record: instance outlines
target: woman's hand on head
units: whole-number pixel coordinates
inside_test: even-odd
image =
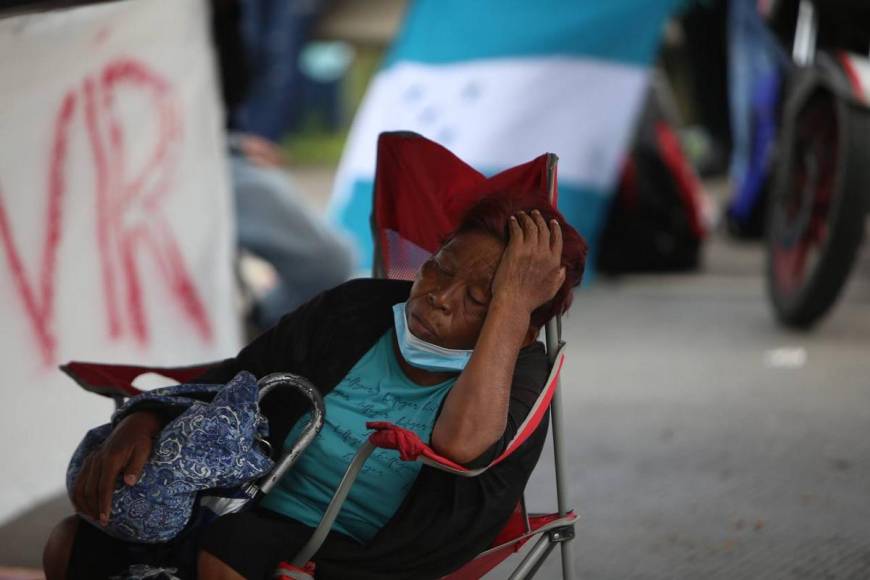
[[[154,414],[146,411],[131,414],[120,422],[101,446],[87,457],[76,480],[72,500],[77,511],[106,525],[110,514],[112,497],[119,475],[123,474],[124,482],[131,487],[137,482],[153,448],[153,439],[161,430],[160,419]]]
[[[492,288],[493,301],[503,300],[529,314],[537,308],[552,299],[565,280],[566,270],[561,264],[562,244],[562,232],[557,220],[551,220],[549,225],[537,210],[533,210],[530,215],[522,211],[509,220],[510,238],[493,279]]]

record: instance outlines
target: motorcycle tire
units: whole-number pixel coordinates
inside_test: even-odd
[[[870,192],[870,112],[836,87],[830,73],[816,67],[798,71],[785,106],[781,142],[768,211],[766,280],[768,292],[777,319],[787,327],[806,330],[811,328],[835,303],[851,271],[864,235],[867,197]]]

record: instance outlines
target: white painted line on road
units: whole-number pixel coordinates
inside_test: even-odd
[[[787,369],[801,368],[806,365],[807,355],[806,349],[801,347],[781,347],[766,351],[764,355],[764,363],[768,368]]]

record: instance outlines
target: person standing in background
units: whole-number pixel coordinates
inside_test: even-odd
[[[284,315],[323,290],[343,282],[352,275],[354,260],[352,247],[308,206],[287,172],[277,141],[286,131],[287,107],[292,105],[292,93],[299,49],[304,41],[302,33],[307,27],[292,9],[297,3],[280,0],[213,0],[213,27],[227,116],[229,159],[235,204],[239,248],[263,259],[274,268],[278,283],[253,308],[250,321],[259,331],[272,326]],[[270,22],[270,27],[256,27],[255,22]]]

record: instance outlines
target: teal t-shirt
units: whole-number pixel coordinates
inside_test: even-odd
[[[409,380],[400,367],[393,346],[394,332],[392,328],[360,359],[337,386],[325,397],[326,415],[322,430],[293,467],[263,500],[261,505],[312,527],[317,526],[343,475],[358,449],[371,433],[364,424],[369,421],[387,421],[417,433],[424,442],[429,442],[437,414],[444,398],[457,378],[432,386],[421,386]],[[420,463],[401,461],[397,451],[377,449],[369,458],[353,486],[332,528],[361,542],[369,540],[394,514],[410,489],[420,470]],[[284,443],[285,449],[295,442],[310,417],[307,413],[294,426]]]

